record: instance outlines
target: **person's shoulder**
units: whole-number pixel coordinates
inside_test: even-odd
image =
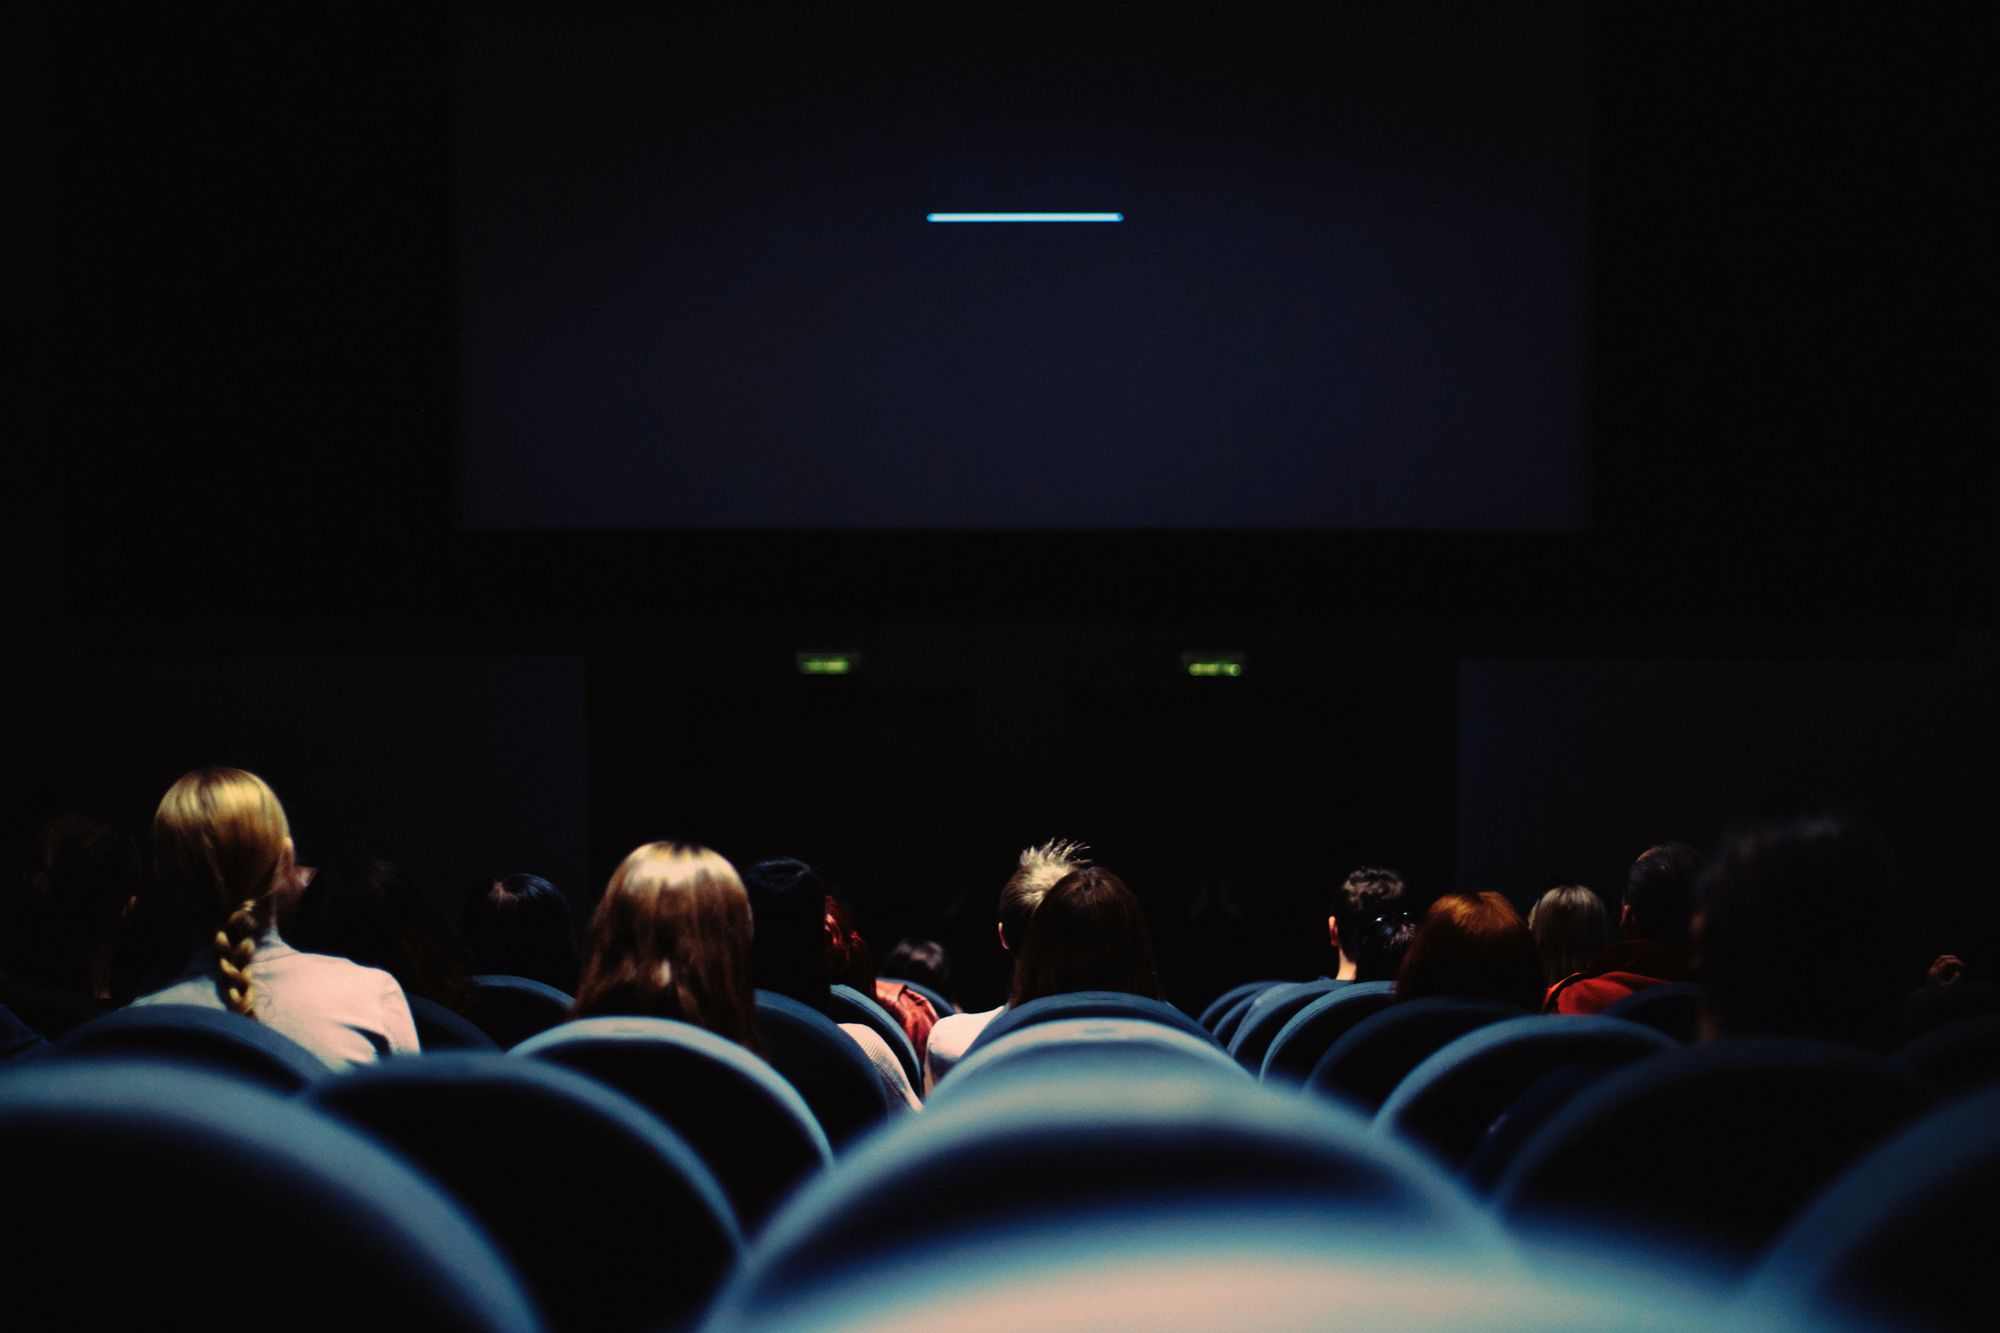
[[[969,1044],[981,1031],[1004,1011],[1005,1005],[990,1010],[949,1015],[939,1018],[931,1030],[930,1045],[933,1051],[942,1047],[950,1049]]]
[[[377,995],[393,990],[400,995],[401,986],[389,972],[335,955],[294,951],[270,961],[266,968],[266,976],[275,978],[275,974],[283,973],[289,981],[303,985]]]

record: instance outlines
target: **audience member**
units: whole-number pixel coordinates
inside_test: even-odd
[[[830,898],[820,877],[807,863],[791,858],[771,858],[754,864],[746,879],[755,926],[754,971],[757,987],[790,997],[828,1015],[866,1052],[882,1083],[892,1108],[919,1108],[920,1100],[895,1052],[878,1032],[862,1023],[843,1022],[831,1008],[828,972],[828,930],[826,906]]]
[[[750,902],[742,879],[726,858],[704,847],[655,841],[631,851],[614,872],[593,914],[573,1011],[579,1017],[622,1015],[661,1017],[688,1022],[756,1051],[759,1047],[754,1022]]]
[[[1049,889],[1031,916],[1015,971],[1009,1007],[1046,996],[1086,990],[1120,991],[1163,1000],[1144,914],[1136,897],[1117,875],[1094,865],[1074,870]]]
[[[5,947],[0,999],[23,1023],[44,1036],[54,1037],[116,1006],[116,963],[122,925],[138,900],[141,858],[132,839],[104,819],[72,813],[50,821],[37,839],[33,862],[19,887],[0,941]]]
[[[1590,888],[1575,884],[1561,884],[1547,890],[1529,911],[1528,923],[1541,963],[1544,982],[1549,988],[1568,977],[1582,972],[1605,948],[1609,936],[1608,914],[1602,900]]]
[[[1054,839],[1021,851],[1014,870],[1000,890],[996,931],[1000,947],[1018,959],[1029,919],[1047,891],[1072,871],[1088,865],[1087,850],[1081,843]],[[931,1087],[953,1067],[988,1024],[1006,1009],[1004,1004],[989,1010],[951,1015],[939,1020],[929,1035],[925,1068],[926,1089]]]
[[[1402,875],[1391,869],[1364,866],[1351,871],[1334,891],[1327,926],[1329,942],[1338,961],[1334,979],[1350,981],[1372,979],[1359,976],[1361,944],[1379,924],[1389,923],[1407,911],[1408,890]]]
[[[934,940],[904,938],[892,947],[882,961],[881,973],[889,977],[922,985],[955,1003],[956,999],[948,953],[942,944]]]
[[[1533,936],[1516,910],[1497,892],[1447,895],[1434,902],[1419,927],[1398,973],[1396,988],[1399,997],[1446,996],[1490,999],[1532,1010],[1539,1005],[1544,989]]]
[[[1841,815],[1816,815],[1749,828],[1732,834],[1699,882],[1696,948],[1704,998],[1703,1031],[1708,1036],[1747,1033],[1813,1036],[1882,1049],[1896,1040],[1899,1005],[1912,983],[1887,961],[1897,957],[1898,883],[1886,846],[1871,831]]]
[[[1670,841],[1647,849],[1631,864],[1619,914],[1620,941],[1598,954],[1574,975],[1560,979],[1545,998],[1544,1009],[1565,1014],[1595,1014],[1640,989],[1692,977],[1691,931],[1695,908],[1695,888],[1704,860],[1691,845]]]
[[[824,904],[824,919],[827,974],[829,982],[847,985],[864,996],[872,998],[896,1020],[910,1040],[919,1062],[926,1052],[928,1036],[939,1016],[927,998],[899,982],[879,980],[868,946],[839,900],[828,894]]]
[[[468,899],[463,916],[463,932],[472,955],[471,970],[475,975],[496,974],[534,979],[569,994],[578,986],[578,963],[575,925],[567,897],[549,881],[533,874],[513,874],[480,886]]]
[[[388,861],[363,857],[340,857],[321,867],[281,913],[287,936],[296,947],[382,969],[396,978],[407,996],[423,997],[460,1013],[467,1009],[472,993],[467,977],[469,951],[449,922],[406,870]]]
[[[263,1023],[300,1043],[335,1068],[372,1061],[386,1054],[417,1051],[418,1041],[404,992],[391,974],[352,961],[296,950],[280,934],[272,897],[296,875],[295,853],[285,813],[273,791],[256,775],[234,768],[203,768],[183,776],[165,793],[153,820],[153,844],[157,876],[179,897],[202,934],[183,978],[136,1001],[224,1008]]]

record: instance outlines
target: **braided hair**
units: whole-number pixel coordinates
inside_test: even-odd
[[[219,997],[230,1011],[254,1018],[255,987],[253,972],[258,936],[270,920],[270,892],[292,865],[292,848],[286,816],[275,794],[258,776],[236,768],[195,769],[170,786],[155,814],[152,829],[156,867],[162,883],[177,892],[203,930],[214,925],[215,978]]]

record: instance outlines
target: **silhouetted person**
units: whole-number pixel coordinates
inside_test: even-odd
[[[468,1006],[472,992],[467,980],[470,952],[454,928],[405,869],[386,860],[364,857],[341,857],[319,867],[285,912],[287,936],[297,948],[340,957],[389,972],[400,983],[406,995],[422,997],[462,1013]]]
[[[1137,898],[1117,875],[1094,865],[1071,872],[1047,891],[1031,916],[1016,967],[1009,1008],[1050,995],[1092,990],[1120,991],[1164,1000],[1145,918]]]
[[[28,1027],[51,1039],[112,1008],[122,997],[117,994],[117,955],[124,924],[138,900],[141,876],[139,851],[133,840],[106,820],[73,813],[50,821],[37,840],[34,859],[12,901],[9,921],[0,936],[5,948],[0,1000]]]
[[[534,979],[570,995],[576,991],[579,966],[574,919],[566,896],[548,880],[531,874],[513,874],[482,886],[469,897],[463,916],[463,932],[472,957],[470,969],[474,975],[498,974]]]
[[[1705,864],[1700,853],[1684,842],[1669,842],[1646,849],[1631,865],[1617,923],[1621,940],[1600,953],[1575,975],[1561,979],[1551,991],[1544,1006],[1548,1011],[1569,1014],[1595,1014],[1640,989],[1692,978],[1691,930],[1696,907],[1696,885]]]
[[[1541,960],[1544,982],[1548,987],[1585,970],[1605,948],[1609,934],[1608,914],[1602,900],[1585,885],[1563,884],[1549,888],[1531,908],[1527,921]]]
[[[1327,926],[1329,943],[1337,959],[1335,980],[1375,980],[1360,976],[1361,945],[1379,926],[1396,924],[1396,919],[1407,915],[1409,893],[1403,877],[1395,870],[1377,867],[1359,867],[1349,873],[1333,892]]]
[[[895,1019],[911,1043],[919,1062],[926,1053],[929,1035],[939,1016],[926,997],[898,982],[879,979],[870,950],[843,904],[830,894],[825,898],[823,918],[828,982],[847,986],[873,1000]]]
[[[1399,997],[1445,996],[1490,999],[1532,1010],[1539,1004],[1543,993],[1539,958],[1526,923],[1501,894],[1487,891],[1476,895],[1450,894],[1439,898],[1426,913],[1399,971],[1396,988]]]

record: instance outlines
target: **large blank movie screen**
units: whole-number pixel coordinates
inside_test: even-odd
[[[579,12],[552,5],[466,4],[456,15],[458,411],[461,517],[470,528],[1077,530],[1563,529],[1587,521],[1583,434],[1589,33],[1582,5],[1394,2],[1319,5],[649,7]]]

